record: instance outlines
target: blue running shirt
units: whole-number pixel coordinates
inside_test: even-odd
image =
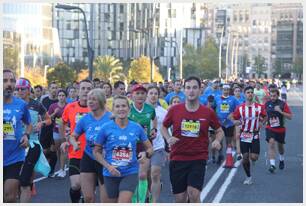
[[[95,144],[102,145],[105,152],[105,160],[110,164],[114,166],[119,166],[116,168],[121,174],[121,176],[125,176],[138,173],[139,164],[137,160],[136,153],[136,144],[138,140],[144,142],[148,139],[142,127],[137,123],[129,120],[127,125],[125,128],[121,128],[113,121],[108,122],[104,124],[100,131],[98,135]],[[112,176],[107,169],[103,167],[103,176]]]
[[[85,133],[86,142],[85,153],[94,160],[95,160],[93,153],[94,142],[96,137],[98,133],[101,129],[103,124],[109,121],[110,121],[111,112],[107,112],[98,120],[96,120],[91,113],[89,113],[83,116],[78,122],[75,128],[74,132],[79,135]]]
[[[13,96],[11,103],[4,103],[3,108],[3,145],[4,161],[3,166],[7,166],[15,163],[20,161],[24,161],[25,157],[25,149],[20,146],[20,141],[23,134],[23,123],[27,125],[31,123],[31,117],[28,109],[27,108],[27,103],[21,99]]]

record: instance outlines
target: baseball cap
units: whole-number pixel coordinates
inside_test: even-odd
[[[147,90],[144,86],[140,84],[137,84],[133,86],[132,91],[133,92],[140,90],[142,90],[146,92],[147,92]]]
[[[31,88],[31,84],[30,84],[29,80],[28,80],[24,78],[21,78],[17,80],[16,83],[15,87],[18,88],[26,88],[30,89]]]

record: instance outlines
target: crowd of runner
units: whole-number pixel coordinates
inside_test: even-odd
[[[276,151],[279,153],[278,168],[282,170],[285,166],[284,155],[285,133],[285,119],[292,119],[292,114],[286,101],[288,86],[280,81],[252,80],[239,79],[226,82],[220,79],[210,80],[202,80],[193,75],[183,80],[168,81],[156,83],[147,83],[132,81],[127,85],[120,80],[113,84],[96,78],[92,81],[86,79],[79,82],[73,82],[66,88],[60,88],[56,82],[50,82],[47,89],[39,85],[34,85],[26,78],[17,78],[11,70],[3,70],[3,121],[4,155],[3,160],[4,202],[31,202],[31,193],[35,188],[33,181],[36,173],[53,178],[65,178],[68,172],[70,183],[69,195],[71,203],[86,202],[95,202],[97,194],[94,190],[99,189],[100,202],[112,203],[117,202],[158,202],[162,188],[161,173],[168,160],[171,186],[176,202],[200,202],[200,193],[203,187],[206,164],[223,164],[225,157],[224,148],[232,147],[235,160],[241,161],[246,175],[243,184],[252,184],[251,163],[256,161],[260,153],[259,133],[265,130],[270,165],[268,171],[276,173]],[[58,164],[60,170],[54,172]]]

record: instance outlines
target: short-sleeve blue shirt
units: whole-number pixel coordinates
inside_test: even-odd
[[[95,139],[98,133],[101,129],[103,124],[109,121],[110,121],[111,112],[107,111],[100,119],[96,120],[91,113],[89,113],[83,116],[78,122],[75,128],[74,132],[79,135],[85,133],[86,142],[85,153],[94,160],[95,160],[92,149],[93,149]]]
[[[20,141],[23,134],[23,123],[27,125],[31,123],[31,117],[28,109],[27,108],[27,103],[21,99],[13,96],[11,103],[4,103],[3,108],[3,134],[4,164],[2,165],[7,166],[13,164],[20,161],[24,161],[25,157],[25,149],[20,146]]]
[[[105,160],[110,164],[117,167],[117,168],[121,174],[121,176],[125,176],[138,173],[139,164],[137,160],[136,151],[136,145],[138,140],[144,142],[148,139],[142,127],[137,123],[129,120],[127,125],[125,128],[121,128],[113,121],[108,122],[104,124],[99,133],[95,142],[96,144],[103,145],[105,152]],[[103,176],[112,176],[106,168],[103,168]]]
[[[226,128],[233,126],[234,126],[233,122],[232,121],[228,119],[229,114],[232,113],[239,104],[235,97],[234,96],[230,96],[226,97],[226,98],[222,96],[218,96],[217,98],[216,96],[216,113],[221,124]]]

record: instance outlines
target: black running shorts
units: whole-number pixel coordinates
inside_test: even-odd
[[[242,154],[248,153],[259,154],[260,152],[260,144],[259,137],[258,139],[254,139],[253,138],[252,143],[250,143],[242,142],[240,138],[240,149]]]
[[[100,163],[95,160],[94,160],[84,152],[80,165],[80,172],[83,173],[96,173],[100,183],[102,186],[104,183],[104,181],[102,173],[103,171],[103,167]]]
[[[272,138],[279,143],[284,144],[285,144],[285,134],[286,136],[285,132],[281,133],[274,132],[268,129],[266,129],[266,140],[268,143],[271,138]]]
[[[200,191],[202,190],[204,182],[204,178],[206,169],[206,160],[191,160],[189,161],[170,161],[169,167],[171,186],[172,184],[172,190],[173,194],[178,194],[186,191],[188,186],[194,187]]]
[[[81,159],[72,158],[70,159],[69,160],[69,176],[78,175],[80,174],[80,165]]]
[[[22,161],[18,162],[17,162],[10,165],[6,166],[3,167],[3,183],[8,179],[13,179],[20,180],[20,173],[23,163]]]

